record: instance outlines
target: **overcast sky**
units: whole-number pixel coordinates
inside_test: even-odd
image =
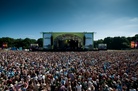
[[[138,33],[138,0],[0,0],[0,37],[24,38],[26,38],[27,37],[37,39],[42,37],[42,34],[39,32],[95,32],[94,39],[95,40],[100,39],[104,39],[105,37],[124,36],[128,37],[129,36],[133,36]]]

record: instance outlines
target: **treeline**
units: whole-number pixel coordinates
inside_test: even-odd
[[[8,37],[3,37],[1,38],[0,39],[0,47],[2,47],[4,43],[7,43],[8,47],[17,47],[15,48],[23,47],[21,48],[26,49],[30,48],[30,44],[38,44],[41,48],[43,45],[43,39],[41,38],[37,39],[39,40],[27,38],[23,39],[19,38],[21,39],[16,39]]]
[[[138,34],[134,35],[136,36],[130,37],[106,37],[106,38],[95,41],[94,42],[94,48],[98,48],[98,44],[105,43],[103,44],[107,44],[107,49],[125,49],[130,48],[130,45],[131,41],[138,41]],[[23,39],[19,38],[21,39],[16,39],[8,37],[4,37],[0,38],[0,47],[2,47],[3,43],[7,43],[8,45],[8,47],[18,47],[16,48],[22,47],[23,49],[30,48],[30,44],[36,44],[36,42],[39,46],[40,47],[44,46],[43,45],[43,40],[44,39],[40,38],[36,40],[37,39],[33,39],[27,38]]]
[[[123,49],[127,49],[131,47],[131,41],[136,41],[134,42],[138,41],[138,34],[134,35],[136,36],[130,37],[106,37],[106,38],[95,41],[94,42],[94,47],[97,48],[98,46],[98,44],[103,44],[101,43],[107,44],[107,49],[117,49],[118,50]]]

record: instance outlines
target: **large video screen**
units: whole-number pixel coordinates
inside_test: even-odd
[[[43,48],[48,49],[50,49],[51,45],[51,35],[53,34],[47,33],[45,34],[44,32],[43,37]]]
[[[93,34],[91,33],[86,33],[85,36],[85,48],[88,49],[92,49],[93,47]]]

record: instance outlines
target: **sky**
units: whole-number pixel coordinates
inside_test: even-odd
[[[0,0],[0,38],[3,37],[9,37],[17,39],[18,38],[28,38],[35,39],[42,38],[42,36],[41,32],[94,32],[94,40],[103,39],[107,37],[123,36],[130,37],[135,36],[133,35],[138,34],[138,0]]]

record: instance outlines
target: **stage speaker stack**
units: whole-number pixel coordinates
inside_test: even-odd
[[[53,36],[51,36],[51,45],[53,45]]]
[[[84,34],[83,41],[83,45],[85,45],[85,42],[86,38]]]

